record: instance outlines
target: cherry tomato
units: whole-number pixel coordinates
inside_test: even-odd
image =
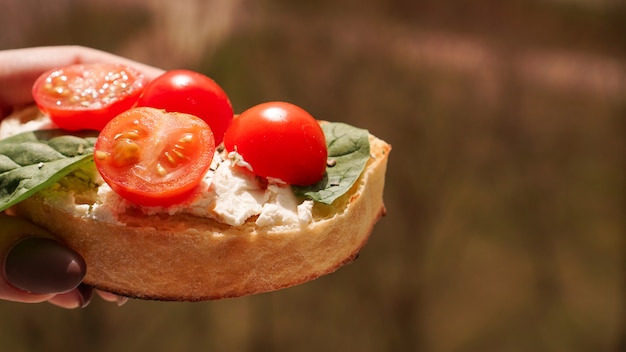
[[[94,157],[96,165],[105,182],[119,195],[139,205],[154,206],[166,206],[180,202],[186,198],[201,181],[211,163],[215,149],[214,137],[210,128],[203,120],[192,115],[180,113],[171,113],[153,108],[141,107],[131,109],[115,117],[101,132],[96,142]]]
[[[72,130],[89,129],[100,130],[114,117],[133,106],[143,91],[146,81],[142,73],[128,66],[117,64],[78,64],[51,70],[41,75],[33,85],[32,93],[36,103],[42,111],[50,116],[51,120],[63,129]]]
[[[139,100],[137,106],[145,106],[163,109],[172,112],[179,112],[191,114],[199,117],[209,124],[214,134],[217,146],[222,142],[224,133],[233,119],[233,110],[228,96],[217,83],[210,78],[200,73],[187,70],[172,70],[166,72],[149,83]]]
[[[298,185],[310,185],[319,181],[325,173],[327,161],[327,150],[324,133],[319,124],[310,114],[298,106],[283,102],[268,102],[253,107],[245,111],[238,117],[234,119],[224,138],[225,149],[230,152],[235,151],[241,155],[244,161],[250,164],[255,174],[259,176],[277,178],[289,184]]]

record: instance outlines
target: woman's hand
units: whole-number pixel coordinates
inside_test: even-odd
[[[4,214],[0,214],[0,299],[27,303],[48,302],[66,308],[84,307],[90,302],[94,291],[91,287],[81,284],[87,268],[80,254],[62,245],[53,234],[25,220]],[[0,51],[0,118],[7,116],[15,109],[33,103],[31,92],[34,81],[43,73],[51,69],[72,64],[101,62],[108,63],[122,63],[137,68],[150,80],[161,74],[162,70],[108,53],[80,46],[54,46]],[[104,300],[123,304],[127,299],[106,292],[96,291]]]

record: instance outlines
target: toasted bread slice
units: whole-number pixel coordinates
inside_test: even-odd
[[[129,210],[117,216],[119,221],[107,221],[84,217],[77,207],[58,206],[48,201],[40,193],[15,206],[14,210],[20,215],[52,231],[68,246],[81,254],[86,261],[88,270],[84,282],[98,289],[134,298],[179,301],[199,301],[241,296],[271,291],[303,283],[334,271],[344,264],[352,261],[367,241],[375,223],[384,215],[383,192],[387,160],[392,146],[370,134],[371,157],[359,179],[349,191],[331,205],[316,203],[313,208],[313,220],[306,228],[290,229],[256,226],[253,220],[238,226],[230,226],[211,219],[184,214],[161,214],[150,216]]]

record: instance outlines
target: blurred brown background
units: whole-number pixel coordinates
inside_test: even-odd
[[[287,100],[303,106],[318,118],[351,123],[368,129],[393,145],[386,186],[387,217],[380,222],[358,260],[333,274],[296,288],[250,297],[192,304],[131,301],[120,308],[96,300],[85,310],[66,311],[47,304],[34,305],[0,302],[0,350],[5,351],[551,351],[617,351],[626,349],[624,194],[626,91],[626,6],[622,0],[387,0],[329,0],[306,2],[279,0],[87,0],[3,0],[0,12],[0,49],[56,44],[78,44],[95,47],[164,68],[191,68],[213,77],[228,92],[237,112],[266,100]]]

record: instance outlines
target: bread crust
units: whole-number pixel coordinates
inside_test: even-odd
[[[363,173],[350,191],[330,206],[315,203],[313,222],[304,230],[277,230],[256,227],[252,220],[239,227],[229,226],[210,219],[185,214],[148,216],[136,213],[121,214],[120,219],[125,225],[115,224],[78,216],[66,210],[50,206],[41,195],[35,195],[14,207],[18,214],[55,233],[66,245],[80,253],[87,263],[87,273],[84,282],[98,289],[134,298],[175,301],[199,301],[235,297],[271,291],[303,283],[332,272],[354,259],[366,242],[375,224],[385,213],[383,193],[387,160],[392,146],[370,134],[371,157]]]

